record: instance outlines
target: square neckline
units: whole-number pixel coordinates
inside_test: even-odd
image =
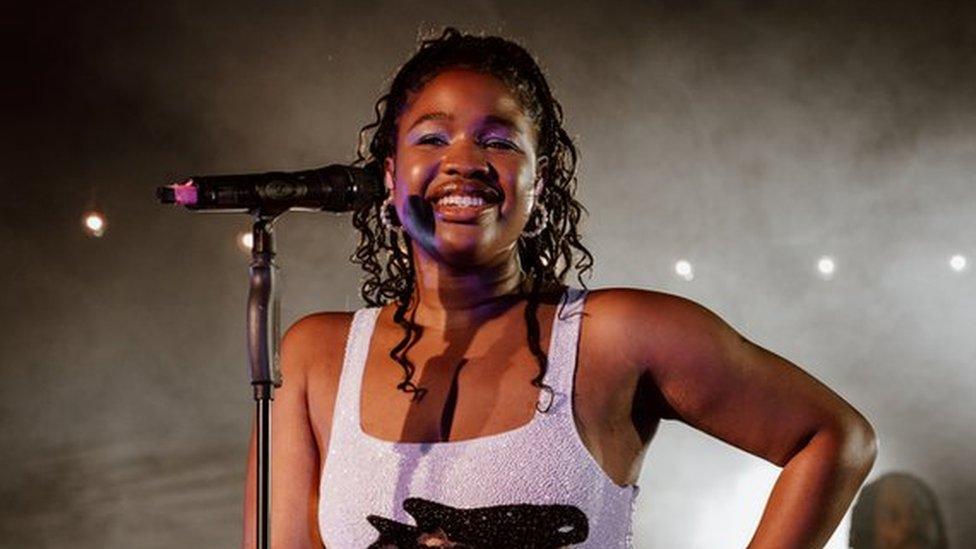
[[[366,365],[375,333],[375,329],[382,307],[376,307],[369,328],[369,333],[356,366],[359,372],[358,385],[353,392],[355,396],[353,421],[355,432],[364,439],[372,443],[394,448],[426,450],[431,447],[457,448],[464,445],[495,442],[499,439],[514,436],[535,427],[544,414],[539,408],[542,397],[546,392],[544,388],[539,388],[532,416],[528,421],[516,427],[495,433],[465,439],[441,441],[394,441],[383,439],[365,431],[362,426],[362,398]],[[547,367],[542,384],[552,386],[549,382],[554,374],[548,362],[556,340],[557,333],[566,321],[561,318],[570,297],[571,287],[565,286],[560,296],[559,302],[555,308],[550,329],[549,342],[546,349]],[[555,397],[554,392],[550,397],[550,405]],[[575,363],[571,366],[575,370]]]

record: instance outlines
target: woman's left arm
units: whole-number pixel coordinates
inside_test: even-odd
[[[692,426],[782,467],[749,548],[805,548],[822,547],[835,529],[875,461],[876,438],[869,422],[842,398],[794,364],[746,340],[712,312],[690,301],[663,293],[615,289],[615,308],[620,312],[616,332],[627,349],[628,363],[654,379],[670,415]]]

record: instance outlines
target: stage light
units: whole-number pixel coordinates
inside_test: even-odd
[[[964,255],[957,254],[950,257],[949,264],[952,269],[957,272],[963,272],[967,267],[967,259]]]
[[[694,276],[694,271],[692,265],[687,261],[682,259],[676,262],[674,266],[674,270],[677,275],[681,278],[687,281],[693,280]]]
[[[831,279],[835,273],[836,267],[834,259],[828,256],[823,256],[818,260],[817,267],[821,277],[827,280]]]
[[[239,234],[237,239],[238,245],[243,251],[250,252],[253,246],[253,235],[250,231],[246,231]]]
[[[104,217],[101,213],[94,211],[85,213],[82,217],[82,223],[85,230],[90,236],[97,237],[101,237],[105,232],[107,223]]]

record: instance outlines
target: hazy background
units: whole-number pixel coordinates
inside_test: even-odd
[[[235,547],[239,542],[245,452],[252,411],[243,344],[248,255],[234,244],[248,217],[196,215],[154,204],[153,188],[189,174],[307,168],[352,159],[358,127],[372,120],[373,102],[414,49],[418,34],[448,24],[507,35],[523,42],[542,62],[582,150],[580,196],[591,212],[583,236],[598,260],[591,286],[628,285],[677,293],[707,305],[754,341],[798,363],[862,410],[877,427],[882,448],[872,476],[903,469],[927,479],[940,497],[954,547],[967,547],[976,535],[976,406],[976,283],[976,10],[967,2],[882,3],[652,2],[615,5],[577,2],[428,2],[216,3],[179,2],[143,4],[75,2],[3,12],[4,114],[0,162],[3,240],[0,422],[0,544],[6,547]],[[649,450],[635,519],[636,547],[742,548],[750,536],[778,469],[675,422],[667,422]],[[355,238],[347,216],[290,213],[278,225],[285,325],[311,310],[357,308],[359,272],[347,262]],[[109,231],[99,240],[85,235],[79,219],[91,207],[106,213]],[[838,265],[832,281],[818,276],[815,263],[826,254]],[[695,280],[678,279],[672,268],[679,258],[693,263]],[[957,253],[969,257],[970,269],[953,273],[947,259]],[[846,547],[846,521],[830,547]]]

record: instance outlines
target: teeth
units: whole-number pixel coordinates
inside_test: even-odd
[[[450,195],[442,198],[437,201],[437,205],[446,205],[466,207],[477,207],[485,204],[485,200],[480,197],[457,195]]]

